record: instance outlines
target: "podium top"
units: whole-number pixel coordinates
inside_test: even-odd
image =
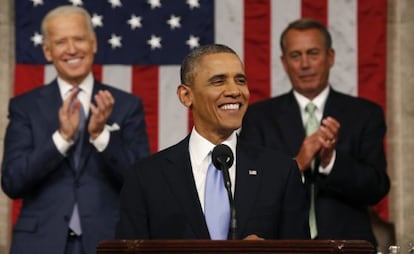
[[[374,248],[369,242],[361,240],[226,240],[135,240],[106,240],[100,242],[97,247],[97,254],[150,253],[242,253],[319,253],[356,253],[360,254],[369,253],[374,253]]]

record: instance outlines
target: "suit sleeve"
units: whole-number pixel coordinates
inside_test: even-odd
[[[122,183],[125,172],[126,169],[139,160],[150,154],[148,137],[146,132],[146,128],[143,105],[139,98],[131,95],[126,95],[132,99],[127,98],[123,101],[128,101],[128,104],[123,104],[121,108],[117,108],[117,110],[112,113],[114,115],[114,123],[120,125],[119,130],[111,131],[110,134],[110,139],[108,145],[100,155],[107,166],[106,167],[119,183]],[[117,115],[125,115],[122,119],[117,117]],[[123,100],[122,96],[121,98],[117,98],[117,100]]]
[[[128,173],[120,194],[120,218],[116,230],[116,239],[149,239],[148,224],[148,219],[146,207],[145,207],[143,191],[138,175],[138,168],[135,164]]]
[[[282,212],[281,223],[279,233],[281,239],[310,239],[308,221],[308,206],[309,202],[307,198],[307,195],[305,186],[302,182],[300,172],[298,168],[296,163],[292,159],[290,170],[287,179],[285,189],[285,193],[282,206]]]
[[[9,123],[6,131],[4,149],[4,154],[2,168],[2,187],[4,192],[11,198],[23,198],[25,194],[33,190],[33,188],[39,186],[48,177],[50,173],[55,171],[58,165],[63,161],[64,157],[59,152],[53,142],[52,137],[52,133],[58,128],[55,126],[51,126],[40,119],[38,112],[32,112],[36,110],[24,104],[22,100],[11,99],[9,106]]]
[[[346,150],[341,150],[341,144],[339,143],[336,150],[337,151],[336,160],[329,176],[320,180],[320,190],[329,192],[339,196],[353,203],[364,205],[373,205],[377,203],[388,193],[390,186],[389,178],[386,172],[386,161],[384,149],[384,138],[386,130],[386,126],[384,116],[382,110],[378,107],[374,107],[364,118],[360,134],[358,132],[359,142],[355,142],[358,147],[351,147]],[[347,135],[340,132],[340,135]],[[342,136],[339,136],[340,141]]]

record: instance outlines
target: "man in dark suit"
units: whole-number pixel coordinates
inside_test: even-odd
[[[229,217],[213,227],[207,215],[211,210],[207,208],[212,192],[208,191],[210,166],[212,159],[211,152],[217,144],[227,144],[235,156],[235,163],[229,169],[231,192],[234,197],[237,219],[237,227],[234,239],[280,239],[284,238],[295,239],[308,238],[306,192],[296,164],[291,158],[276,152],[240,143],[236,134],[248,105],[249,92],[242,62],[233,50],[223,45],[207,45],[194,49],[184,60],[181,67],[181,83],[178,87],[177,94],[182,104],[192,110],[194,126],[190,134],[177,144],[140,161],[131,170],[121,192],[121,204],[120,221],[117,228],[117,238],[124,239],[229,239]],[[226,194],[225,201],[212,203],[215,208],[230,204]],[[221,218],[229,214],[229,208],[225,208],[219,217]],[[223,228],[224,233],[219,236],[212,232]],[[222,180],[218,187],[225,185]]]
[[[57,78],[51,83],[11,99],[9,106],[9,124],[7,128],[2,169],[2,188],[10,198],[23,198],[23,205],[18,219],[13,231],[11,253],[40,253],[44,254],[83,253],[91,254],[96,252],[96,246],[100,240],[114,238],[116,222],[119,216],[119,192],[123,182],[124,170],[134,162],[149,154],[149,147],[145,127],[143,107],[139,98],[98,82],[93,78],[91,70],[97,44],[89,14],[82,8],[71,6],[63,6],[55,9],[48,13],[41,24],[44,38],[43,50],[46,58],[54,64],[58,74]]]
[[[262,101],[250,106],[243,120],[240,138],[250,143],[262,145],[284,152],[297,160],[300,170],[305,178],[314,207],[310,209],[310,214],[316,215],[316,222],[310,218],[310,226],[312,230],[312,222],[316,226],[311,234],[312,239],[366,239],[375,245],[376,241],[372,231],[367,208],[379,202],[387,193],[390,187],[389,179],[386,173],[386,162],[383,145],[386,128],[383,111],[378,105],[363,99],[354,97],[337,92],[329,84],[329,72],[334,63],[334,51],[331,46],[331,36],[324,26],[314,20],[302,19],[291,23],[283,32],[280,41],[282,52],[281,60],[291,82],[293,90],[280,96]],[[313,133],[305,134],[305,128],[313,117],[319,125]],[[316,110],[311,117],[311,112],[307,112],[307,106],[311,101]]]

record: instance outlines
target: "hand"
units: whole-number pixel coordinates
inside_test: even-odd
[[[88,131],[90,136],[93,140],[97,138],[103,131],[108,119],[112,112],[115,101],[110,92],[106,90],[101,90],[94,96],[95,102],[96,100],[96,105],[91,103],[90,107],[91,111],[91,115],[90,120],[88,126]]]
[[[309,136],[305,137],[305,138],[295,159],[301,172],[303,172],[309,169],[312,161],[316,155],[320,150],[322,148],[320,140],[321,133],[321,130],[317,130],[315,133]]]
[[[263,240],[265,239],[260,237],[255,234],[250,234],[252,235],[249,235],[242,240]]]
[[[81,104],[77,97],[79,90],[73,89],[69,95],[64,101],[62,105],[59,110],[59,121],[60,123],[59,132],[66,141],[72,140],[78,129],[80,122],[80,110]]]
[[[324,119],[323,118],[320,129],[322,134],[320,138],[320,142],[322,146],[321,151],[320,149],[319,154],[321,166],[326,167],[330,162],[332,158],[334,150],[335,149],[338,138],[338,132],[340,127],[340,123],[335,119],[331,117],[328,117]]]

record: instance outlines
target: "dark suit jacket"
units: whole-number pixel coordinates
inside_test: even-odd
[[[386,195],[390,187],[389,179],[386,173],[386,163],[383,145],[386,128],[383,112],[379,106],[366,100],[342,94],[331,89],[325,106],[324,117],[331,116],[338,120],[341,124],[336,147],[336,159],[331,173],[327,176],[320,174],[313,176],[317,186],[316,213],[319,239],[365,239],[375,244],[375,238],[372,231],[367,210],[367,206],[376,204]],[[243,121],[241,134],[240,138],[248,142],[262,145],[284,152],[290,156],[296,156],[305,136],[305,132],[301,118],[299,106],[292,92],[257,103],[250,106]]]
[[[109,144],[103,152],[98,152],[94,146],[89,143],[89,135],[85,135],[83,152],[78,172],[72,168],[69,158],[60,154],[53,142],[52,134],[59,128],[58,111],[62,103],[57,82],[52,83],[11,99],[9,106],[9,114],[10,122],[7,128],[2,169],[2,188],[9,197],[24,199],[20,215],[14,229],[11,249],[11,253],[49,253],[54,254],[63,253],[68,232],[68,224],[75,202],[78,202],[83,233],[82,240],[86,253],[91,254],[96,252],[96,245],[100,240],[114,238],[116,222],[119,216],[118,207],[119,192],[123,181],[124,170],[136,161],[150,153],[145,127],[143,107],[139,98],[111,87],[95,82],[93,89],[93,94],[97,93],[98,89],[108,89],[116,100],[108,125],[118,124],[120,129],[111,132]]]
[[[121,207],[120,222],[117,229],[117,238],[124,239],[210,239],[208,230],[198,196],[193,176],[188,147],[189,143],[189,136],[183,141],[140,162],[132,169],[121,192]],[[237,214],[237,238],[241,239],[251,234],[256,234],[267,239],[280,239],[285,238],[296,239],[309,237],[306,206],[306,191],[300,177],[296,163],[290,158],[276,152],[247,146],[238,142],[236,160],[235,203]],[[252,174],[250,170],[256,170],[257,174]]]

